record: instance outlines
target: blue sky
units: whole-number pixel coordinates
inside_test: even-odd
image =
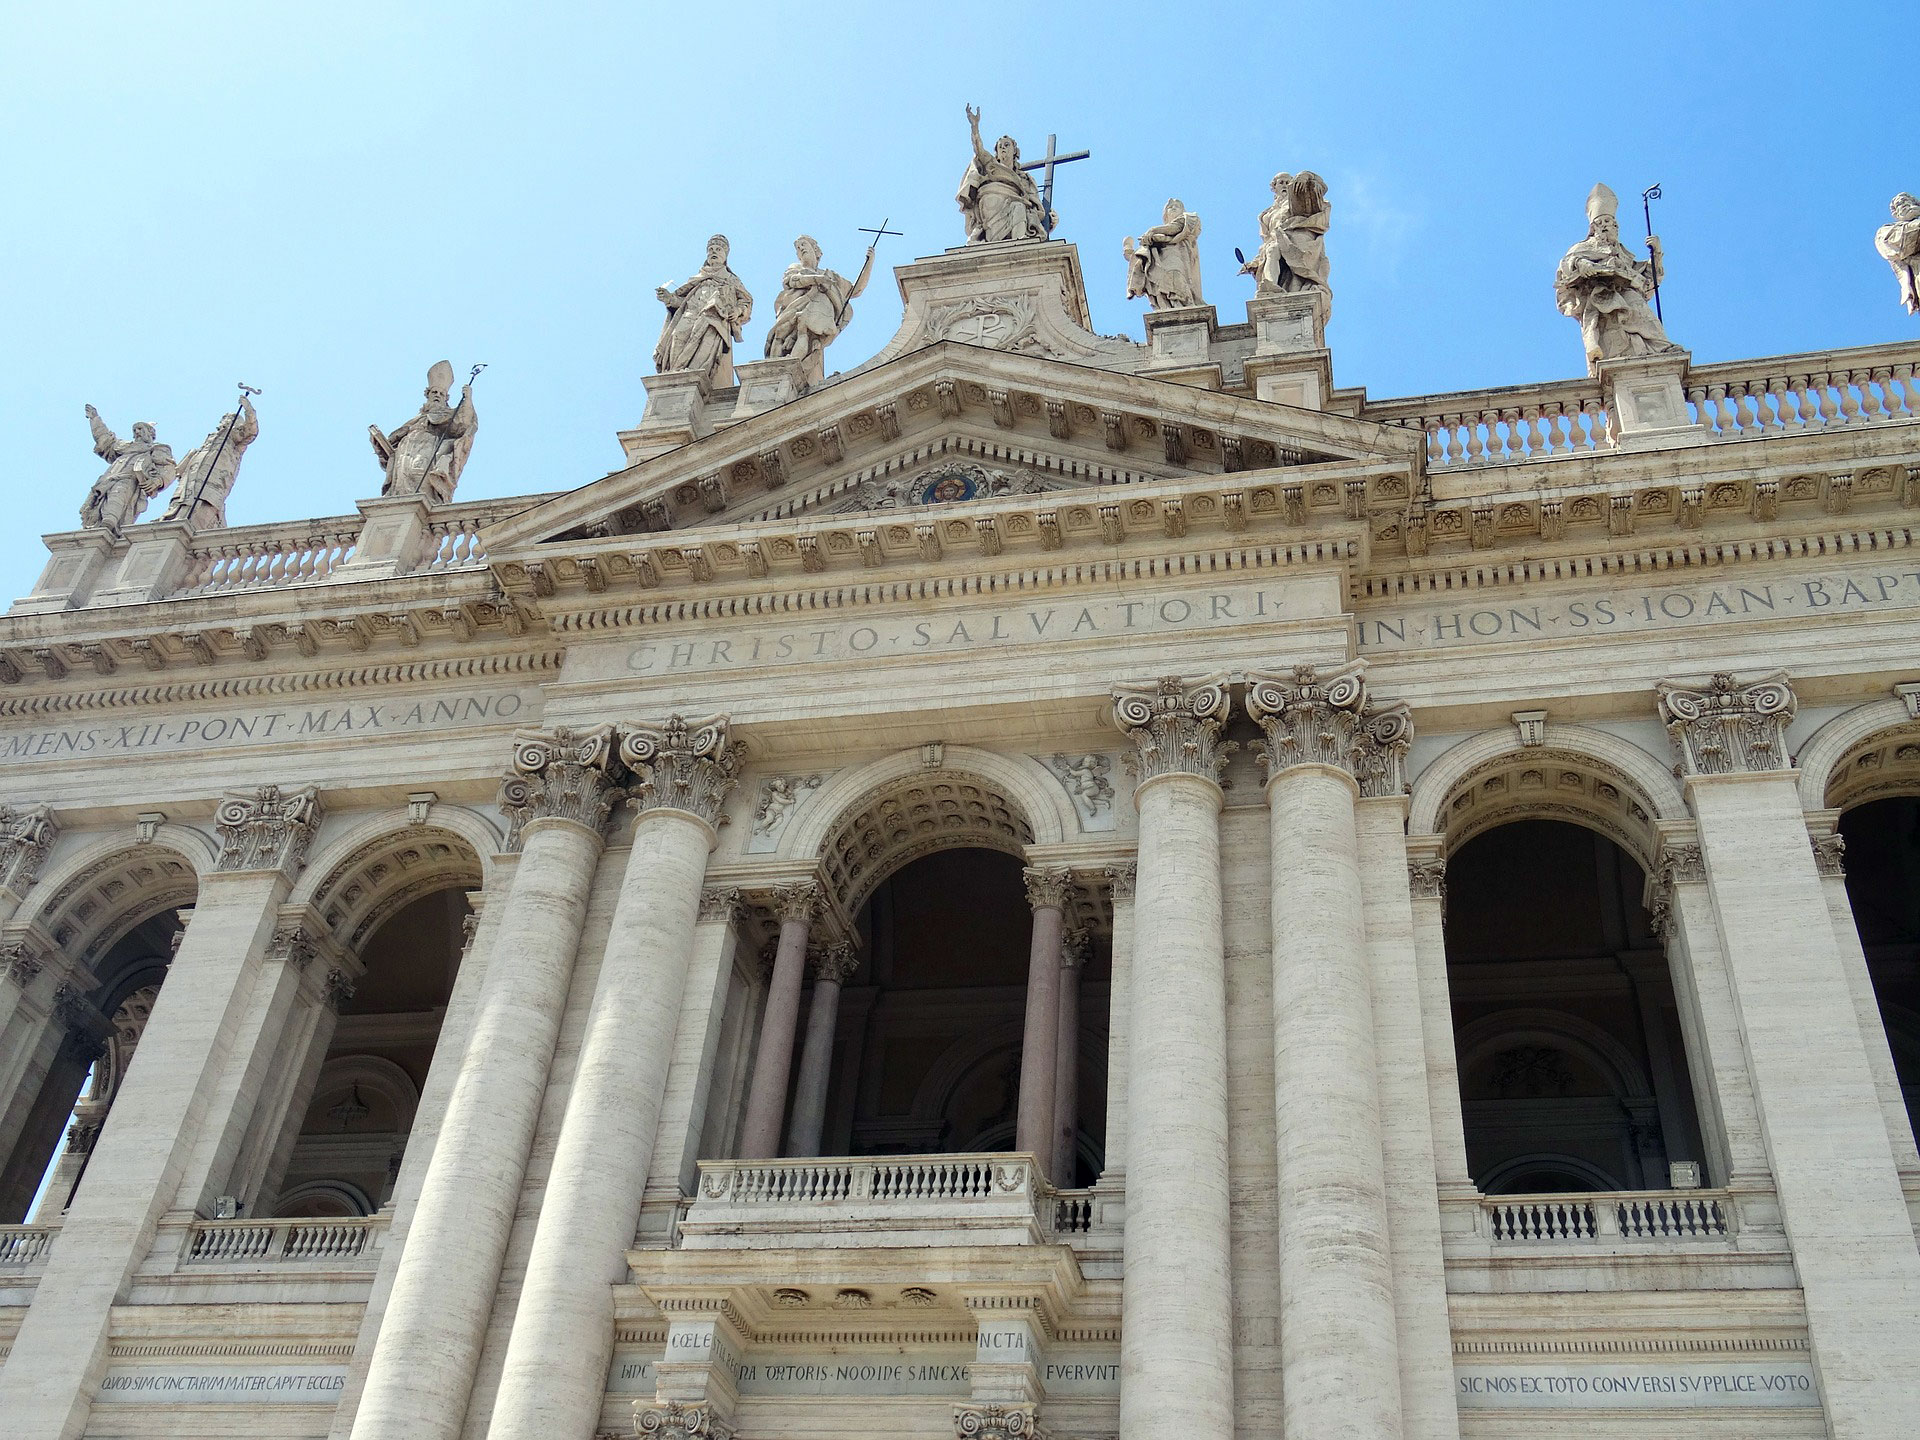
[[[82,408],[91,401],[121,434],[148,418],[180,455],[208,432],[242,379],[262,387],[262,426],[230,510],[235,523],[349,512],[380,480],[365,432],[412,414],[431,361],[490,365],[476,392],[482,424],[462,499],[575,487],[617,466],[616,431],[637,422],[662,314],[652,291],[692,273],[708,233],[724,231],[757,307],[744,349],[757,357],[794,235],[811,232],[846,274],[860,263],[858,226],[893,220],[882,263],[935,252],[964,238],[952,196],[967,157],[966,102],[1036,154],[1050,131],[1094,158],[1059,172],[1060,235],[1079,244],[1098,330],[1140,335],[1142,302],[1126,302],[1120,246],[1176,195],[1202,216],[1205,291],[1225,322],[1241,319],[1252,282],[1233,274],[1276,169],[1314,168],[1330,182],[1335,382],[1387,396],[1570,376],[1582,369],[1578,328],[1552,308],[1553,264],[1584,229],[1582,201],[1598,178],[1626,197],[1659,180],[1670,331],[1702,361],[1920,337],[1870,239],[1896,189],[1920,189],[1910,43],[1886,6],[1612,5],[1561,16],[1541,5],[1131,7],[1075,3],[773,6],[14,5],[1,22],[0,428],[9,476],[0,557],[8,597],[26,592],[44,560],[40,532],[69,529],[97,471]],[[830,357],[830,369],[858,364],[893,333],[900,302],[882,272]]]

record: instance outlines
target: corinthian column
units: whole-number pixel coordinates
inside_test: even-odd
[[[812,921],[819,911],[820,889],[812,880],[779,887],[773,893],[774,908],[781,924],[765,1003],[758,1049],[738,1146],[741,1159],[763,1159],[778,1156],[782,1116],[786,1102],[805,960]]]
[[[1234,1433],[1222,891],[1218,819],[1223,797],[1218,781],[1228,748],[1218,738],[1229,708],[1224,678],[1168,679],[1114,690],[1112,718],[1132,742],[1139,832],[1130,1005],[1120,1433],[1125,1440],[1181,1435],[1189,1440],[1228,1440]]]
[[[724,716],[691,722],[674,715],[663,726],[637,725],[623,730],[619,754],[635,775],[629,791],[638,814],[507,1350],[489,1434],[497,1440],[542,1440],[591,1434],[600,1411],[613,1345],[613,1286],[627,1277],[626,1252],[636,1230],[692,954],[707,859],[739,763]]]
[[[1379,793],[1396,793],[1411,725],[1404,705],[1377,711],[1368,704],[1361,664],[1322,675],[1304,665],[1285,675],[1249,676],[1248,714],[1263,730],[1271,829],[1271,897],[1283,1409],[1286,1434],[1388,1440],[1401,1434],[1399,1367],[1377,1073],[1355,805],[1364,783]]]
[[[1656,693],[1697,823],[1713,922],[1752,1081],[1753,1098],[1805,1304],[1811,1351],[1832,1436],[1898,1435],[1911,1428],[1913,1356],[1920,1354],[1920,1262],[1844,957],[1837,942],[1784,737],[1798,704],[1784,672],[1745,682],[1721,673],[1703,683],[1663,681]]]
[[[844,984],[858,970],[860,959],[853,945],[844,943],[827,947],[813,956],[810,966],[815,982],[789,1128],[787,1154],[797,1157],[814,1157],[820,1152],[840,997]]]
[[[1042,1171],[1053,1179],[1056,1063],[1060,967],[1065,930],[1064,909],[1071,886],[1071,874],[1065,867],[1029,867],[1022,873],[1033,914],[1023,1039],[1020,1065],[1015,1150],[1033,1154]]]
[[[459,1433],[498,1282],[550,1067],[606,820],[617,797],[612,726],[520,732],[502,789],[502,807],[513,823],[509,846],[522,852],[512,888],[503,901],[490,964],[391,1291],[352,1431],[355,1440],[447,1440]]]

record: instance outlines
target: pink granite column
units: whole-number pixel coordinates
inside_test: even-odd
[[[1071,1189],[1077,1177],[1078,1092],[1078,1046],[1080,1030],[1080,996],[1081,978],[1089,950],[1089,938],[1084,930],[1074,930],[1067,935],[1060,960],[1057,1041],[1054,1086],[1054,1142],[1052,1178],[1055,1185]]]
[[[758,1159],[777,1157],[799,1011],[803,970],[811,924],[819,904],[819,888],[813,881],[779,887],[773,894],[781,925],[761,1028],[758,1051],[740,1141],[739,1158]]]
[[[1055,1123],[1054,1095],[1059,1033],[1060,959],[1065,927],[1064,908],[1071,873],[1063,867],[1030,867],[1023,872],[1027,893],[1034,912],[1019,1085],[1015,1150],[1033,1154],[1044,1173],[1052,1171]]]
[[[842,943],[817,951],[811,958],[814,987],[788,1134],[787,1154],[796,1157],[815,1157],[820,1151],[840,997],[843,985],[859,967],[859,955],[851,944]]]

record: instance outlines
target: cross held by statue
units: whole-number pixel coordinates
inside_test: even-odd
[[[1057,135],[1048,134],[1046,154],[1034,161],[1022,163],[1018,168],[1024,171],[1042,171],[1041,197],[1045,226],[1049,237],[1056,221],[1052,203],[1054,184],[1054,169],[1058,165],[1090,158],[1090,150],[1061,154],[1057,153]]]

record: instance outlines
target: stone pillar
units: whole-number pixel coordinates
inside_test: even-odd
[[[177,1190],[181,1169],[200,1134],[226,1124],[213,1092],[228,1060],[282,900],[306,855],[320,809],[313,789],[284,792],[272,786],[224,799],[215,814],[222,847],[213,873],[202,876],[195,912],[88,1164],[87,1183],[80,1186],[0,1377],[0,1408],[10,1440],[72,1440],[81,1433],[106,1364],[110,1318]]]
[[[446,1105],[351,1431],[358,1440],[450,1440],[460,1431],[498,1282],[548,1076],[606,820],[619,793],[612,779],[614,735],[609,725],[588,729],[520,732],[502,791],[502,807],[514,823],[509,845],[521,851],[513,887],[503,901],[492,949],[502,962],[489,966],[467,1041],[466,1056]]]
[[[676,1314],[670,1319],[665,1352],[656,1366],[656,1391],[654,1401],[638,1400],[633,1404],[633,1433],[649,1440],[731,1440],[745,1338],[734,1323],[732,1308],[723,1297],[677,1296]],[[601,1396],[597,1390],[593,1397],[597,1413]],[[596,1378],[596,1386],[605,1383],[603,1376]]]
[[[770,1159],[778,1155],[782,1116],[785,1110],[805,959],[812,922],[818,912],[822,894],[814,881],[806,881],[779,887],[773,892],[774,908],[781,924],[764,1007],[758,1048],[738,1153],[744,1159]]]
[[[843,943],[825,948],[812,956],[810,966],[815,981],[788,1136],[787,1155],[811,1158],[820,1154],[842,985],[859,969],[860,959],[853,945]]]
[[[44,963],[44,948],[29,942],[27,937],[10,935],[0,942],[0,1116],[16,1115],[23,1102],[18,1086],[20,1059],[36,1043],[39,1027],[32,1016],[20,1014],[24,994]],[[47,806],[17,807],[0,803],[0,928],[11,922],[33,883],[59,831]],[[0,1146],[0,1164],[6,1160],[6,1149]]]
[[[1401,1436],[1399,1364],[1375,1044],[1355,804],[1363,789],[1398,794],[1411,725],[1405,705],[1377,709],[1367,699],[1361,663],[1323,675],[1304,665],[1285,675],[1250,675],[1247,712],[1262,727],[1271,823],[1271,898],[1283,1410],[1287,1434],[1385,1439]]]
[[[624,727],[619,753],[636,777],[629,791],[639,812],[533,1240],[488,1433],[495,1440],[540,1440],[591,1433],[600,1411],[613,1345],[613,1287],[627,1277],[626,1252],[635,1235],[689,971],[708,855],[740,764],[724,716],[692,721],[673,715],[665,724]]]
[[[1065,909],[1071,889],[1071,872],[1064,867],[1029,867],[1022,873],[1033,914],[1018,1097],[1015,1150],[1032,1154],[1046,1178],[1052,1179],[1055,1125],[1055,1079],[1059,1021],[1060,962],[1065,932]]]
[[[956,1440],[1029,1440],[1049,1433],[1041,1427],[1037,1410],[1044,1399],[1045,1340],[1048,1328],[1042,1297],[1035,1294],[994,1290],[969,1293],[962,1297],[976,1321],[976,1356],[970,1368],[970,1399],[953,1407]]]
[[[1785,746],[1784,730],[1797,705],[1784,673],[1746,682],[1722,673],[1701,684],[1664,681],[1656,689],[1698,828],[1708,890],[1752,1077],[1760,1125],[1805,1304],[1812,1355],[1833,1437],[1898,1435],[1911,1426],[1913,1357],[1920,1354],[1920,1262],[1843,957],[1839,953]]]
[[[1124,1440],[1153,1440],[1174,1434],[1193,1440],[1230,1440],[1235,1430],[1227,1127],[1225,973],[1219,831],[1220,773],[1227,756],[1218,736],[1229,712],[1225,678],[1168,679],[1116,688],[1111,716],[1132,742],[1139,835],[1130,998],[1120,1433]]]
[[[1056,1187],[1073,1188],[1077,1176],[1078,1096],[1081,981],[1091,942],[1083,929],[1068,932],[1061,950],[1055,1050],[1053,1123],[1054,1144],[1050,1175]]]
[[[1130,991],[1134,927],[1134,907],[1137,867],[1130,862],[1104,869],[1111,890],[1112,932],[1106,1120],[1102,1185],[1123,1183],[1126,1162],[1128,1127],[1127,1099],[1131,1008]]]
[[[1444,838],[1425,835],[1407,840],[1407,883],[1412,913],[1413,939],[1426,1059],[1428,1106],[1432,1124],[1436,1175],[1442,1197],[1477,1201],[1478,1192],[1470,1177],[1464,1141],[1464,1122],[1444,939],[1445,883]],[[1469,1234],[1475,1217],[1465,1217]]]
[[[1663,1148],[1668,1166],[1695,1160],[1680,1091],[1671,1030],[1665,1006],[1660,1003],[1660,983],[1668,968],[1665,954],[1648,955],[1643,953],[1623,958],[1621,962],[1631,984],[1647,1048],[1649,1067],[1656,1101]],[[1671,1171],[1651,1177],[1654,1189],[1669,1185]]]

